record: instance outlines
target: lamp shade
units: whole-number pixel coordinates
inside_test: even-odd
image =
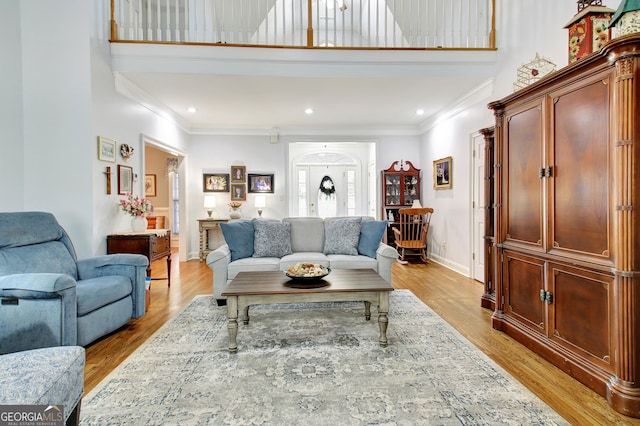
[[[416,199],[417,200],[413,200],[413,202],[412,207],[415,208],[422,208],[422,206],[420,202],[420,200]]]
[[[209,195],[204,197],[204,207],[209,209],[217,207],[216,206],[216,201],[215,196],[214,196]]]
[[[262,208],[266,207],[266,197],[264,196],[259,195],[255,197],[255,207],[258,208]]]

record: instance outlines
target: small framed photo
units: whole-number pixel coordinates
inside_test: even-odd
[[[273,186],[274,182],[274,174],[248,174],[248,193],[274,193],[274,188]]]
[[[231,166],[231,182],[234,183],[244,183],[246,180],[246,173],[245,175],[246,167],[244,166]]]
[[[100,136],[98,138],[98,159],[102,161],[115,162],[116,160],[116,151],[117,141],[104,137]]]
[[[234,201],[242,201],[246,200],[246,188],[244,184],[231,184],[231,200]]]
[[[156,175],[154,174],[146,174],[145,177],[145,197],[156,197]]]
[[[433,161],[434,177],[433,175],[434,183],[434,189],[452,189],[452,157],[450,156],[448,157]]]
[[[118,194],[123,195],[133,192],[133,176],[132,167],[122,165],[118,165]]]
[[[229,192],[229,174],[203,174],[203,192]]]

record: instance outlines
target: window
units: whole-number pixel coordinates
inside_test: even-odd
[[[307,182],[307,169],[298,169],[297,173],[298,197],[298,216],[303,217],[308,216],[308,205]]]
[[[180,224],[179,217],[179,205],[180,207],[179,198],[180,193],[179,190],[179,175],[176,171],[170,174],[171,190],[172,202],[172,213],[173,219],[172,230],[172,234],[179,235]]]

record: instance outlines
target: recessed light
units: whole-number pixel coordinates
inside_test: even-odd
[[[197,112],[197,109],[194,107],[188,107],[187,110],[189,113],[193,113]]]
[[[417,109],[416,112],[417,115],[422,115],[426,112],[422,109]]]
[[[312,110],[314,109],[308,108],[303,112],[308,115],[313,114],[314,111]]]

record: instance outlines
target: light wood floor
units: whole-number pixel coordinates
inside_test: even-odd
[[[539,357],[506,335],[491,328],[490,321],[491,312],[480,307],[480,298],[483,291],[483,285],[433,262],[428,265],[413,263],[406,265],[394,264],[393,269],[393,286],[399,289],[409,289],[480,349],[549,405],[573,425],[640,425],[640,420],[632,419],[617,413],[608,406],[606,400]],[[196,294],[212,294],[212,272],[205,264],[198,261],[179,262],[176,252],[172,266],[172,287],[168,289],[165,281],[152,281],[151,303],[146,316],[134,320],[116,332],[86,347],[85,392],[89,392],[107,375],[160,327],[179,312]],[[166,276],[166,263],[162,260],[152,263],[153,277]]]

